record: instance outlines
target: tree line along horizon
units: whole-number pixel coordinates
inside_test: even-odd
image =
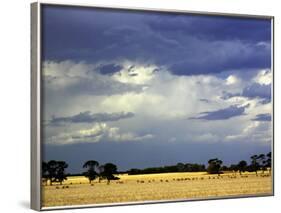
[[[223,165],[223,161],[217,158],[209,159],[207,169],[204,164],[190,163],[177,163],[176,165],[157,167],[152,167],[141,169],[133,168],[124,172],[118,171],[117,166],[112,163],[108,163],[100,165],[98,161],[93,160],[89,160],[84,163],[82,167],[87,171],[77,174],[66,174],[65,169],[68,168],[68,164],[64,161],[59,161],[51,160],[47,162],[43,161],[42,164],[42,177],[47,185],[49,180],[51,186],[55,182],[62,184],[66,179],[67,181],[67,176],[84,176],[88,179],[90,184],[91,184],[93,180],[98,179],[98,183],[105,179],[108,185],[111,180],[116,180],[121,179],[114,175],[119,174],[126,174],[130,175],[145,174],[166,173],[181,172],[206,172],[209,174],[215,174],[219,175],[226,171],[239,172],[240,176],[244,172],[254,172],[257,176],[260,169],[264,173],[267,169],[271,174],[271,151],[265,154],[254,155],[250,157],[250,165],[244,160],[239,161],[237,164],[232,164],[229,166]]]

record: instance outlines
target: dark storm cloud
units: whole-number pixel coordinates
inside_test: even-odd
[[[171,14],[114,10],[108,10],[71,7],[59,7],[45,6],[43,10],[43,60],[65,60],[98,62],[106,60],[110,61],[126,59],[142,62],[149,62],[170,68],[173,73],[179,75],[218,73],[230,69],[270,68],[271,56],[270,40],[271,36],[271,24],[270,20],[205,16]]]
[[[225,100],[229,99],[233,97],[245,97],[250,99],[259,98],[261,104],[266,104],[270,102],[271,100],[271,84],[266,85],[264,84],[263,84],[254,83],[249,86],[245,87],[241,93],[231,93],[224,91],[223,92],[223,96],[222,94],[221,99]]]
[[[267,113],[265,114],[261,114],[255,115],[257,116],[253,119],[251,120],[256,121],[271,121],[271,114]]]
[[[223,92],[223,93],[221,97],[220,98],[224,100],[231,99],[229,98],[241,96],[241,93],[232,93],[224,91]]]
[[[80,144],[76,144],[65,146],[48,145],[44,144],[43,151],[43,160],[48,161],[53,159],[66,161],[69,165],[67,172],[82,172],[82,166],[84,162],[90,159],[95,159],[101,164],[111,162],[117,165],[119,171],[124,171],[133,168],[141,168],[168,165],[172,165],[179,162],[188,163],[199,163],[206,164],[210,158],[218,157],[218,158],[223,160],[225,165],[229,165],[238,162],[242,159],[249,161],[249,156],[258,153],[266,153],[270,151],[270,143],[263,146],[258,146],[254,143],[246,143],[242,142],[228,143],[201,144],[195,143],[174,143],[152,142],[149,147],[143,143],[132,142],[128,143],[102,143]]]
[[[249,107],[247,106],[241,106],[241,107],[234,105],[230,106],[230,107],[214,111],[206,112],[204,112],[200,113],[200,115],[196,117],[192,117],[189,119],[193,119],[210,120],[224,120],[229,119],[233,117],[240,116],[245,114],[245,108]]]
[[[245,44],[240,42],[234,41],[229,42],[209,42],[203,47],[199,47],[199,49],[194,50],[193,54],[188,54],[186,58],[169,66],[172,72],[179,75],[192,74],[202,74],[217,73],[228,70],[235,69],[245,69],[266,68],[270,67],[271,63],[270,50],[263,47],[258,46],[255,44]],[[205,43],[202,41],[198,41],[198,46]]]
[[[122,66],[114,64],[109,64],[101,66],[98,68],[101,74],[113,74],[120,71],[122,68]]]
[[[55,125],[63,123],[85,123],[100,122],[117,121],[121,119],[123,119],[130,118],[134,116],[134,113],[130,112],[126,112],[110,113],[92,113],[89,111],[85,111],[87,112],[80,112],[79,114],[71,116],[65,117],[53,117],[50,122],[51,125]]]
[[[121,143],[110,142],[107,129],[97,128],[82,136],[76,128],[87,126],[92,122],[108,122],[131,118],[136,115],[130,112],[100,113],[82,112],[78,114],[72,110],[77,109],[84,100],[88,103],[92,96],[98,96],[90,102],[99,105],[101,96],[121,95],[125,93],[153,92],[153,85],[151,91],[143,89],[145,85],[135,85],[116,81],[111,75],[122,70],[121,64],[132,63],[132,72],[128,71],[128,75],[135,76],[134,65],[153,64],[164,69],[154,69],[161,74],[162,70],[168,70],[176,75],[189,75],[206,74],[214,76],[237,70],[249,73],[250,70],[270,67],[271,51],[270,20],[186,15],[130,11],[94,9],[78,7],[43,6],[42,22],[42,60],[59,63],[68,60],[75,64],[82,63],[96,65],[85,71],[87,75],[75,76],[77,70],[71,70],[70,75],[45,76],[43,95],[47,108],[44,116],[49,119],[52,114],[59,115],[49,120],[49,125],[77,124],[55,128],[51,128],[47,124],[43,135],[43,160],[63,160],[70,164],[68,172],[81,172],[81,166],[86,160],[93,159],[98,160],[101,164],[109,162],[115,163],[120,170],[175,164],[181,162],[205,163],[211,158],[218,157],[226,163],[235,163],[257,153],[264,153],[270,149],[270,144],[260,145],[258,137],[257,143],[250,143],[246,140],[241,139],[238,143],[233,144],[223,141],[211,144],[207,141],[194,143],[192,134],[188,142],[185,137],[189,132],[177,130],[177,125],[172,128],[163,128],[160,122],[165,123],[156,116],[147,117],[146,111],[153,115],[154,106],[151,110],[140,109],[140,121],[132,121],[132,126],[125,130],[123,125],[116,123],[107,124],[109,129],[120,130],[116,137],[128,136],[133,135]],[[246,106],[235,105],[222,109],[204,112],[190,119],[207,120],[212,121],[221,120],[223,124],[228,119],[244,115]],[[135,129],[140,132],[156,132],[155,137],[147,142],[134,141]],[[253,99],[253,87],[244,93]],[[231,132],[232,126],[225,125],[225,129],[217,129],[221,131]],[[207,127],[200,130],[207,134],[213,132]],[[201,99],[201,104],[207,105],[208,100]],[[100,138],[101,143],[94,143],[96,138]],[[158,84],[154,92],[158,94]],[[160,95],[165,95],[166,87]],[[146,106],[155,105],[153,101]],[[61,73],[62,69],[58,69],[56,73]],[[146,103],[144,98],[139,101]],[[167,84],[167,90],[172,88]],[[50,138],[52,143],[48,143]]]
[[[228,17],[192,15],[187,16],[183,15],[171,15],[169,16],[160,17],[149,21],[149,26],[156,31],[163,32],[163,31],[173,33],[176,31],[196,35],[197,37],[204,38],[210,40],[230,40],[239,38],[239,40],[254,42],[265,41],[270,41],[271,37],[270,38],[271,29],[269,23],[268,25],[269,20],[258,20]]]
[[[242,96],[250,98],[259,98],[267,100],[270,100],[271,98],[271,84],[266,85],[262,84],[255,83],[243,89]]]

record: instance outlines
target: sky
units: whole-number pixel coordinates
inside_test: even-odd
[[[271,87],[272,81],[271,58],[271,21],[267,19],[199,15],[178,13],[167,13],[74,7],[46,6],[42,10],[42,65],[43,105],[43,160],[65,160],[69,165],[68,172],[83,172],[82,164],[88,160],[96,160],[103,164],[109,162],[115,163],[120,171],[136,168],[170,165],[180,162],[205,164],[211,158],[219,158],[227,165],[243,160],[248,160],[252,154],[268,153],[271,149],[272,137],[272,114]]]

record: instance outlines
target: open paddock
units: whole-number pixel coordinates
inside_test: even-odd
[[[203,172],[194,173],[168,173],[156,174],[134,175],[118,175],[119,180],[111,181],[108,186],[105,180],[99,182],[96,180],[90,184],[87,178],[78,176],[74,177],[69,177],[62,185],[56,184],[49,186],[43,186],[43,207],[60,206],[67,205],[100,204],[125,202],[144,201],[162,200],[193,199],[195,198],[202,199],[210,197],[260,195],[268,195],[272,194],[272,179],[271,174],[259,172],[257,176],[253,173],[246,172],[241,175],[232,173],[227,173],[219,175],[210,175]]]

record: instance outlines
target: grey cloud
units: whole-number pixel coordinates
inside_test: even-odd
[[[122,66],[115,64],[108,64],[106,65],[100,66],[99,69],[100,73],[103,74],[114,74],[116,72],[120,71],[122,68]]]
[[[142,89],[144,85],[138,85],[127,83],[119,82],[112,79],[110,77],[104,76],[94,75],[96,76],[89,76],[88,78],[84,77],[70,77],[66,76],[62,77],[56,77],[44,76],[43,78],[46,88],[44,92],[49,93],[53,93],[58,94],[58,92],[73,95],[80,94],[97,95],[101,96],[102,95],[108,95],[121,94],[126,92],[130,92],[132,91],[138,93],[143,91]],[[74,82],[69,84],[62,87],[57,86],[63,82],[71,81],[74,80]]]
[[[43,15],[43,25],[45,32],[43,60],[63,60],[70,59],[76,61],[98,62],[108,60],[115,61],[121,59],[126,59],[140,61],[150,61],[158,65],[164,65],[170,68],[173,73],[179,75],[190,75],[214,73],[219,73],[231,69],[264,68],[270,67],[271,63],[271,52],[270,48],[271,30],[271,24],[269,20],[244,19],[220,17],[201,16],[155,13],[116,10],[108,11],[93,9],[89,10],[74,8],[70,9],[50,7],[45,7]],[[251,30],[247,30],[250,26]]]
[[[223,92],[223,93],[221,97],[220,98],[224,100],[231,99],[229,98],[240,96],[242,95],[239,93],[231,93],[224,91]]]
[[[94,113],[94,114],[89,111],[85,111],[87,112],[81,112],[78,114],[72,116],[64,117],[53,117],[50,122],[51,125],[53,125],[65,123],[83,123],[102,122],[117,121],[121,119],[123,119],[130,118],[134,116],[134,113],[130,112],[126,112],[108,113]]]
[[[269,113],[264,113],[266,114],[261,114],[255,115],[257,116],[253,119],[251,120],[256,121],[271,121],[271,114]]]
[[[258,102],[261,104],[267,104],[271,102],[271,99],[263,99]]]
[[[242,96],[248,97],[251,98],[256,98],[258,97],[263,99],[270,100],[271,98],[271,84],[267,85],[255,83],[243,89]]]
[[[260,102],[262,104],[266,104],[270,102],[271,100],[271,84],[267,85],[263,84],[254,83],[249,86],[245,87],[241,93],[231,93],[224,91],[223,92],[221,99],[225,100],[229,99],[233,97],[245,97],[250,99],[257,98],[261,99]]]
[[[190,33],[202,38],[210,40],[218,39],[223,40],[227,40],[234,39],[239,36],[242,40],[246,40],[250,41],[254,40],[258,42],[262,40],[270,41],[270,33],[271,31],[268,20],[260,20],[255,22],[251,19],[245,19],[242,21],[233,17],[215,17],[205,16],[191,15],[187,16],[183,15],[173,15],[175,16],[156,17],[147,21],[150,28],[158,32],[175,33],[175,32]],[[251,30],[247,30],[250,24],[252,26]]]
[[[104,132],[100,131],[102,132],[95,133],[97,134],[83,135],[84,136],[80,135],[75,135],[71,136],[72,139],[77,140],[93,139],[95,140],[98,136],[102,136]]]
[[[240,106],[234,105],[230,106],[230,107],[214,111],[209,111],[200,113],[200,115],[196,117],[192,117],[189,119],[194,119],[211,120],[224,120],[229,119],[233,117],[240,116],[245,114],[245,108],[249,107],[248,106],[248,105],[244,106]]]
[[[208,99],[202,98],[198,100],[202,101],[201,102],[209,103],[210,101]]]
[[[77,173],[82,171],[81,165],[87,160],[95,156],[95,159],[101,163],[113,162],[117,165],[119,170],[125,170],[133,168],[143,168],[152,166],[159,166],[175,164],[179,162],[196,162],[205,164],[208,160],[214,156],[217,156],[221,159],[223,159],[225,164],[229,165],[242,159],[247,159],[252,155],[256,153],[268,153],[271,149],[269,144],[262,146],[258,146],[254,143],[247,143],[243,142],[229,143],[201,144],[199,143],[174,143],[152,142],[148,144],[146,143],[133,142],[127,143],[95,143],[73,144],[66,146],[59,146],[47,144],[43,144],[45,152],[44,159],[46,161],[54,159],[63,159],[69,163],[69,172]]]

